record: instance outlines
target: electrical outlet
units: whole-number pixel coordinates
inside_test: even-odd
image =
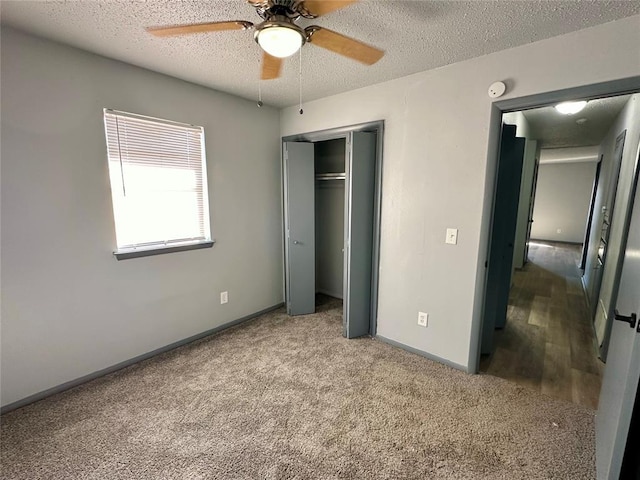
[[[422,312],[418,312],[418,325],[425,327],[428,327],[428,313]]]
[[[226,291],[220,293],[220,302],[221,304],[225,304],[228,303],[228,292]]]

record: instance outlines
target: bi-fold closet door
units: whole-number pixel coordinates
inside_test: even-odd
[[[348,132],[345,143],[344,260],[343,305],[343,334],[350,339],[370,333],[372,288],[372,270],[376,157],[376,134],[365,132]],[[285,225],[285,280],[287,312],[291,315],[312,314],[315,310],[316,277],[315,260],[316,253],[315,210],[315,161],[314,144],[310,142],[285,142],[283,150],[284,161]]]

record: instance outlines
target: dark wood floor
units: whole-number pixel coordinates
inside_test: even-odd
[[[480,371],[500,377],[534,389],[543,393],[596,409],[601,383],[603,364],[597,357],[597,352],[578,267],[581,248],[577,245],[548,242],[534,242],[529,249],[529,261],[522,270],[516,270],[510,294],[506,328],[496,331],[495,349],[493,355],[481,358]]]

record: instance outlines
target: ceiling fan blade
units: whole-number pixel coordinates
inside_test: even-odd
[[[194,24],[178,25],[169,26],[149,27],[146,28],[147,32],[160,37],[181,35],[188,34],[208,32],[232,30],[244,30],[252,27],[253,23],[247,21],[235,20],[237,21],[214,22],[210,22]]]
[[[261,78],[263,80],[269,80],[278,78],[280,75],[283,59],[276,57],[270,55],[263,51],[262,65]]]
[[[359,0],[304,0],[303,6],[308,12],[316,16],[321,16],[331,12],[345,7],[357,2]]]
[[[357,61],[367,65],[371,65],[375,63],[383,57],[384,51],[371,46],[359,41],[330,30],[316,26],[312,26],[305,29],[309,37],[308,41],[313,44]]]

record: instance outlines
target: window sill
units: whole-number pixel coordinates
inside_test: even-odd
[[[141,257],[151,256],[197,249],[211,248],[216,241],[205,241],[199,243],[179,245],[164,247],[156,247],[152,248],[123,251],[117,251],[113,253],[117,260],[122,260]]]

